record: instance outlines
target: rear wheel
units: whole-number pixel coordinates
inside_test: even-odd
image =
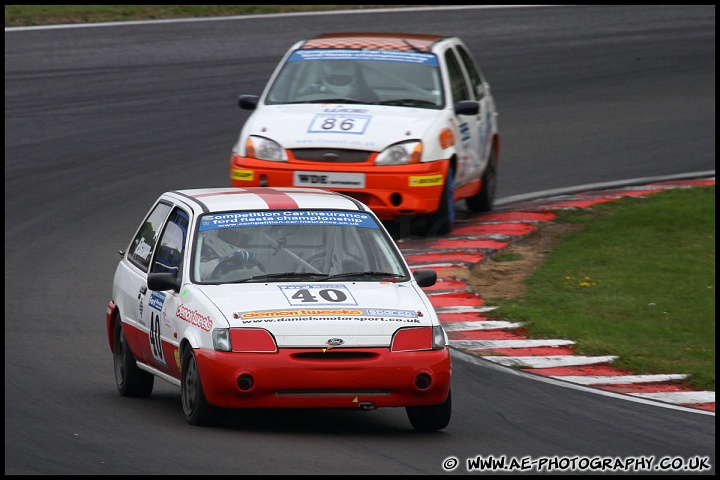
[[[113,355],[115,378],[118,390],[121,395],[131,397],[141,397],[150,395],[153,389],[154,381],[154,376],[151,374],[138,368],[137,364],[128,344],[120,318],[118,317],[115,322],[114,335],[114,351]]]
[[[446,399],[443,403],[436,405],[418,406],[406,407],[406,411],[411,424],[415,430],[422,431],[434,431],[443,429],[449,424],[451,416],[452,406],[450,390]]]
[[[224,412],[222,409],[209,404],[205,397],[201,381],[195,356],[192,348],[188,347],[183,351],[182,362],[181,393],[181,397],[183,409],[186,419],[191,425],[202,426],[216,426],[221,424],[224,418]]]
[[[438,210],[433,214],[428,217],[431,224],[428,229],[429,233],[442,235],[449,234],[452,230],[455,219],[454,196],[454,187],[453,183],[454,173],[452,166],[449,166]]]
[[[495,153],[492,151],[484,174],[482,178],[482,190],[476,195],[466,199],[466,204],[469,210],[476,212],[486,212],[492,210],[493,204],[495,199],[497,183],[497,173],[495,167]]]

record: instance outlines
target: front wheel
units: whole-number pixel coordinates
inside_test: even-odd
[[[451,393],[450,390],[446,399],[443,403],[436,405],[416,406],[406,407],[406,412],[411,424],[415,430],[422,431],[434,431],[444,429],[450,422],[452,408]]]
[[[119,393],[124,396],[133,397],[142,397],[150,395],[153,389],[154,383],[154,375],[140,369],[137,364],[128,344],[120,318],[116,319],[114,330],[114,347],[113,351],[114,369],[116,383]]]
[[[495,198],[497,185],[497,172],[495,168],[495,154],[492,150],[484,175],[483,173],[481,190],[476,196],[466,198],[466,204],[469,210],[475,212],[487,212],[492,210]]]
[[[188,347],[183,351],[182,362],[181,393],[181,397],[183,409],[186,419],[191,425],[202,426],[216,426],[221,424],[224,418],[224,411],[220,408],[209,404],[206,399],[203,389],[195,356],[192,348]]]
[[[428,229],[430,234],[435,234],[444,235],[448,234],[452,231],[455,220],[454,195],[454,186],[453,182],[454,172],[451,165],[448,169],[444,186],[438,210],[433,214],[428,217],[431,224]]]

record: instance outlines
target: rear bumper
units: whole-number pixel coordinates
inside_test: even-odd
[[[302,186],[322,188],[339,192],[355,198],[369,206],[381,220],[390,220],[407,215],[426,215],[435,212],[439,206],[449,164],[448,160],[409,165],[389,166],[377,166],[365,163],[359,164],[332,164],[331,170],[328,164],[318,164],[318,162],[275,162],[259,160],[233,155],[230,161],[230,178],[232,187],[270,186],[275,187]],[[365,188],[343,187],[323,183],[328,174],[362,174],[364,178]],[[307,183],[297,184],[293,181],[295,171],[309,172]]]
[[[226,408],[351,408],[397,407],[440,404],[445,400],[450,389],[451,365],[449,349],[412,352],[391,352],[387,349],[337,349],[348,355],[336,359],[318,349],[313,349],[319,354],[310,359],[298,357],[308,353],[308,349],[282,349],[274,353],[237,353],[198,349],[195,353],[204,393],[210,404]]]

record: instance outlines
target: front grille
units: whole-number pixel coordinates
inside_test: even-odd
[[[311,389],[307,390],[281,390],[275,391],[276,395],[295,396],[362,396],[375,395],[386,396],[390,395],[390,391],[386,389],[364,389],[342,390],[316,390]]]
[[[321,162],[346,163],[363,163],[369,160],[371,152],[359,150],[333,149],[304,148],[291,150],[293,157],[298,160]]]
[[[365,352],[349,351],[347,352],[339,350],[328,350],[324,352],[314,352],[296,353],[292,355],[293,358],[301,360],[350,360],[367,359],[376,358],[377,354],[369,352]]]

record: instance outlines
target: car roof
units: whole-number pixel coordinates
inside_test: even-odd
[[[369,212],[369,208],[357,200],[337,192],[315,188],[290,188],[255,187],[239,188],[229,187],[225,188],[206,188],[177,190],[165,193],[164,196],[188,204],[199,213],[239,210],[332,209],[362,211]]]
[[[430,34],[404,33],[351,32],[347,33],[329,33],[318,35],[304,42],[300,49],[318,49],[389,50],[420,51],[430,52],[435,43],[452,37]]]

